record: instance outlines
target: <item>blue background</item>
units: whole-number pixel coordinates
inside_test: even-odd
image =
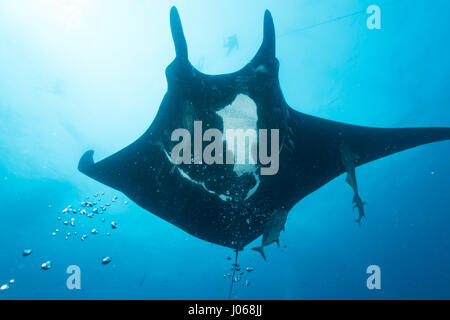
[[[78,159],[86,149],[96,149],[96,160],[102,159],[131,143],[145,131],[153,119],[167,88],[164,70],[175,56],[169,26],[169,11],[172,4],[178,6],[188,43],[191,62],[206,73],[219,74],[238,70],[254,56],[261,42],[264,9],[270,9],[275,20],[281,86],[287,101],[296,110],[325,118],[354,124],[381,127],[450,126],[450,46],[448,42],[450,1],[390,1],[325,0],[283,1],[188,1],[0,0],[0,285],[13,278],[17,281],[8,290],[0,291],[0,299],[223,299],[228,295],[229,281],[222,276],[229,273],[231,250],[196,239],[135,205],[121,194],[84,176],[76,170]],[[449,142],[440,142],[411,150],[365,165],[357,170],[361,196],[369,205],[361,229],[354,221],[358,212],[352,212],[352,192],[343,175],[303,200],[290,212],[280,250],[274,245],[266,248],[267,262],[248,247],[240,256],[240,265],[256,269],[236,284],[233,296],[239,299],[388,299],[450,298]],[[56,219],[69,204],[78,208],[81,201],[97,192],[106,192],[102,201],[110,201],[115,194],[119,198],[104,215],[107,222],[76,216],[76,227],[64,226]],[[382,30],[367,30],[365,9],[373,3],[381,7]],[[366,268],[371,264],[380,265],[382,290],[369,291],[366,286]],[[66,268],[71,264],[80,265],[82,290],[66,289]],[[240,48],[227,56],[223,41],[237,33]],[[54,268],[47,271],[40,270],[40,264],[51,259]],[[65,241],[62,231],[80,232]],[[34,250],[30,257],[21,257],[22,251],[28,248]],[[110,265],[101,265],[104,256],[112,256]],[[115,220],[120,226],[112,231],[108,223]],[[89,233],[86,241],[79,241],[82,233]],[[100,230],[95,236],[88,232],[93,228]],[[57,228],[62,230],[55,236],[50,235]]]

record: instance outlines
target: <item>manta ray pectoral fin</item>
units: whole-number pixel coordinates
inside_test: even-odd
[[[415,147],[426,144],[450,139],[450,128],[441,127],[405,128],[377,128],[352,125],[328,120],[300,113],[290,108],[288,124],[293,131],[290,135],[296,147],[293,151],[292,158],[299,159],[296,170],[300,172],[307,172],[307,170],[315,170],[311,175],[311,181],[316,181],[307,192],[311,193],[341,174],[349,173],[347,180],[357,194],[356,175],[352,176],[355,168],[372,161]],[[363,217],[363,201],[357,207]],[[342,152],[343,145],[348,147],[348,152]],[[302,193],[301,184],[297,192]],[[308,141],[303,137],[310,137]],[[309,151],[306,155],[305,150]]]
[[[348,126],[342,129],[342,139],[349,145],[350,149],[360,157],[357,162],[356,166],[405,150],[422,145],[434,142],[446,140],[450,140],[450,128],[441,127],[431,128],[394,128],[390,129],[380,128],[373,128],[353,126]]]
[[[351,160],[355,160],[355,166],[344,165],[348,174],[347,181],[352,187],[354,191],[354,199],[353,197],[354,208],[358,208],[359,218],[355,221],[359,223],[365,215],[364,206],[367,204],[361,200],[358,191],[356,176],[355,167],[386,156],[418,146],[434,142],[450,139],[450,128],[397,128],[391,129],[345,126],[341,132],[343,139],[348,146],[352,153],[358,157]]]
[[[262,246],[258,247],[252,248],[252,250],[259,252],[262,256],[265,261],[267,261],[264,250],[264,248],[265,247]]]
[[[302,137],[307,136],[313,137],[308,148],[321,145],[320,154],[314,155],[314,157],[323,156],[325,150],[331,158],[324,160],[329,162],[321,164],[321,166],[326,165],[330,167],[332,163],[336,164],[336,160],[341,157],[342,154],[340,149],[343,144],[348,146],[349,150],[359,158],[354,165],[356,167],[392,154],[425,144],[446,140],[450,140],[450,128],[442,127],[395,128],[377,128],[352,125],[311,116],[289,109],[290,118],[289,124],[294,131],[294,142],[296,146],[300,146],[306,143]],[[345,168],[342,164],[342,159],[339,159],[340,168],[338,174],[341,174]],[[297,156],[301,159],[302,148],[299,147]]]

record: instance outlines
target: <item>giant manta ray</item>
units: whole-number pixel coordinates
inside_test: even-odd
[[[238,251],[263,234],[262,247],[254,248],[264,255],[263,247],[278,240],[279,234],[284,228],[289,210],[299,201],[339,175],[347,173],[347,181],[354,190],[353,204],[359,211],[359,223],[364,215],[364,203],[359,196],[356,180],[355,168],[371,161],[417,146],[450,138],[450,128],[373,128],[346,124],[323,119],[301,113],[291,108],[286,102],[281,91],[278,78],[279,64],[275,52],[275,31],[272,17],[269,11],[265,11],[263,43],[250,63],[237,72],[221,75],[207,75],[196,70],[188,60],[188,51],[178,11],[174,6],[170,13],[171,30],[177,56],[166,70],[168,89],[154,121],[146,132],[132,144],[101,161],[94,163],[92,150],[86,152],[80,160],[78,168],[81,172],[98,181],[122,192],[143,208],[198,238],[234,249]],[[224,110],[233,105],[237,112],[233,120],[239,122],[239,114],[246,118],[250,112],[246,108],[255,107],[254,121],[257,129],[279,129],[279,169],[276,175],[262,175],[256,170],[237,170],[241,164],[228,165],[214,164],[174,164],[170,155],[175,143],[171,138],[172,131],[182,127],[193,133],[193,121],[202,121],[203,127],[224,130],[227,119]]]

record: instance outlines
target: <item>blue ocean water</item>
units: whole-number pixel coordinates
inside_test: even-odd
[[[0,196],[0,286],[14,278],[8,289],[0,291],[0,299],[227,299],[229,280],[231,250],[199,240],[140,208],[122,194],[90,179],[76,170],[78,160],[86,149],[96,149],[96,159],[101,159],[128,145],[143,133],[153,120],[167,88],[164,70],[175,56],[169,26],[169,8],[176,4],[181,16],[192,63],[206,73],[219,74],[238,70],[254,56],[261,42],[264,9],[270,9],[275,21],[281,86],[288,104],[304,113],[353,124],[381,127],[450,126],[450,51],[447,15],[450,9],[449,1],[404,0],[210,1],[0,0]],[[441,142],[412,149],[362,166],[357,171],[361,197],[369,204],[361,228],[354,221],[358,215],[352,208],[352,192],[341,176],[298,203],[290,213],[279,249],[275,244],[266,248],[267,263],[249,247],[239,255],[240,266],[255,268],[235,284],[233,298],[241,299],[450,299],[450,223],[449,208],[450,142]],[[100,219],[75,216],[75,228],[62,223],[71,218],[61,212],[70,205],[77,209],[87,198],[111,204]],[[366,25],[368,6],[374,4],[381,8],[381,30],[369,30]],[[68,290],[66,268],[75,264],[81,269],[81,290]],[[381,290],[368,290],[366,268],[377,264],[381,271]],[[223,42],[235,34],[240,46],[228,55]],[[53,263],[51,270],[41,270],[41,264],[49,260]],[[21,256],[24,249],[33,249],[31,256]],[[111,263],[103,266],[102,258],[112,257]],[[112,220],[118,224],[117,230],[110,227]],[[100,232],[96,236],[90,232],[94,227]]]

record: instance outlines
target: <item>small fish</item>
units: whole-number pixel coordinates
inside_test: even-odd
[[[286,222],[288,212],[285,210],[277,210],[273,212],[264,226],[264,230],[262,244],[260,247],[252,248],[254,250],[260,253],[266,261],[266,257],[264,251],[264,247],[273,243],[277,243],[278,247],[280,246],[279,239],[280,232],[284,230],[284,226]]]

